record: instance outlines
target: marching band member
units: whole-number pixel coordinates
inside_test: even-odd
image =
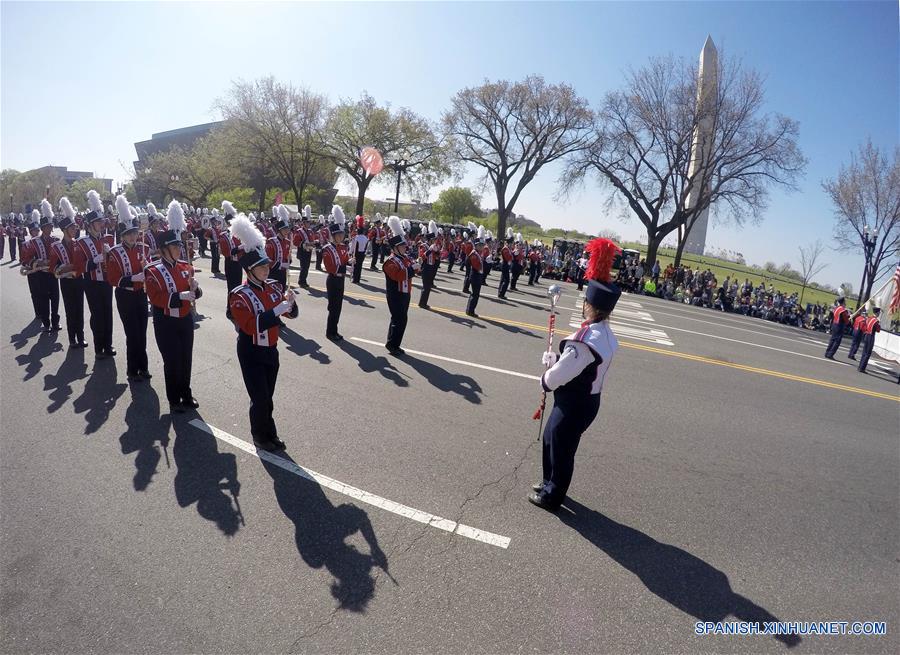
[[[384,242],[387,236],[386,232],[382,225],[383,220],[381,214],[376,212],[373,228],[369,229],[368,238],[372,245],[372,258],[370,264],[370,270],[375,271],[379,258],[383,264],[384,258]]]
[[[321,271],[322,269],[323,250],[326,245],[330,243],[330,231],[324,216],[320,214],[318,218],[318,226],[316,236],[316,262],[315,266],[316,270]]]
[[[357,284],[361,284],[361,274],[364,262],[365,254],[369,239],[365,230],[365,221],[364,216],[356,215],[356,234],[352,241],[351,253],[354,261],[352,281]]]
[[[170,229],[161,234],[158,243],[160,250],[160,260],[149,264],[144,270],[144,283],[149,301],[152,306],[153,326],[157,345],[162,356],[166,393],[171,411],[181,413],[190,408],[196,408],[200,405],[193,396],[190,384],[191,376],[195,319],[190,304],[203,295],[193,275],[193,268],[188,262],[178,259],[182,252],[182,239],[175,230]]]
[[[290,214],[289,210],[282,203],[274,207],[278,214],[278,221],[275,226],[275,235],[267,238],[265,244],[265,251],[270,264],[270,274],[273,279],[280,283],[283,289],[288,289],[288,276],[292,259],[292,252]]]
[[[486,230],[482,225],[477,228],[477,235],[468,256],[467,267],[467,280],[471,289],[471,293],[467,302],[466,311],[466,315],[477,318],[475,311],[480,295],[481,288],[483,283],[483,276],[484,260],[482,254]]]
[[[88,203],[91,210],[85,217],[87,234],[77,240],[74,256],[75,270],[82,276],[84,291],[90,311],[90,325],[93,335],[95,355],[97,359],[103,359],[117,354],[112,345],[113,328],[112,305],[113,289],[106,281],[107,254],[113,242],[112,237],[103,234],[105,221],[103,206],[98,193],[91,189],[87,194]]]
[[[456,261],[457,253],[459,246],[459,242],[455,228],[451,228],[449,234],[446,245],[448,266],[447,269],[447,273],[450,274],[453,272],[453,267]]]
[[[84,348],[88,345],[84,339],[84,299],[83,282],[77,275],[74,262],[75,242],[79,229],[75,219],[75,211],[68,198],[64,197],[60,199],[60,208],[64,216],[57,225],[63,231],[63,239],[51,244],[49,270],[58,279],[66,315],[67,330],[70,348]]]
[[[438,229],[435,222],[431,220],[428,225],[427,231],[424,242],[419,251],[421,263],[422,291],[418,305],[420,308],[427,309],[429,308],[428,302],[438,268],[440,264],[440,247],[435,242]]]
[[[858,372],[865,372],[870,357],[873,351],[876,335],[881,329],[879,317],[880,315],[880,307],[873,307],[873,315],[866,319],[863,329],[864,333],[862,351],[858,367]]]
[[[525,245],[521,233],[516,233],[515,238],[515,244],[512,256],[512,267],[511,271],[512,275],[509,289],[517,292],[517,283],[519,278],[524,270],[525,264]]]
[[[0,220],[0,260],[2,260],[5,251],[7,230],[7,220]],[[11,212],[9,215],[9,221],[11,224],[13,215]]]
[[[482,284],[487,287],[487,278],[493,268],[494,254],[494,248],[493,235],[490,230],[485,230],[485,244],[482,249],[483,268],[482,279]]]
[[[532,245],[531,251],[528,256],[529,264],[529,280],[527,284],[529,286],[533,286],[536,284],[539,277],[541,261],[540,246],[540,242],[536,238]]]
[[[152,202],[147,202],[148,222],[148,228],[144,233],[143,238],[149,252],[149,259],[158,259],[159,255],[159,250],[157,242],[157,237],[163,232],[162,227],[162,222],[163,218],[155,206]]]
[[[244,253],[241,247],[240,241],[232,236],[230,229],[224,230],[219,234],[219,248],[225,260],[225,272],[227,289],[230,290],[240,285],[242,275],[240,263],[240,259]],[[228,201],[222,201],[222,209],[225,215],[225,223],[227,224],[234,219],[237,214],[233,205]]]
[[[49,271],[49,267],[52,245],[59,240],[52,236],[53,227],[53,208],[46,198],[41,201],[41,212],[37,215],[39,233],[27,242],[24,249],[20,253],[22,268],[28,271],[29,286],[35,310],[44,327],[44,334],[60,330],[59,303],[59,288],[58,279]],[[36,218],[37,210],[33,211],[32,219]]]
[[[477,229],[473,222],[468,222],[468,230],[463,232],[462,255],[464,275],[463,288],[462,290],[464,294],[470,294],[471,276],[471,261],[470,256],[474,248],[473,242],[476,238],[477,234]]]
[[[326,330],[326,338],[336,343],[344,338],[338,333],[338,326],[343,302],[346,270],[348,263],[354,263],[350,257],[346,246],[343,242],[345,233],[345,216],[340,206],[334,205],[332,211],[334,220],[329,229],[331,234],[332,242],[326,244],[322,249],[322,257],[327,272],[326,287],[328,302],[328,316]]]
[[[581,436],[591,424],[598,413],[603,385],[618,344],[607,319],[618,301],[621,291],[610,279],[610,272],[618,246],[608,239],[593,239],[586,247],[591,256],[588,266],[588,281],[583,306],[584,322],[579,330],[562,341],[559,346],[560,354],[545,351],[541,361],[548,367],[540,379],[544,392],[554,391],[554,407],[548,418],[543,435],[543,480],[528,497],[529,502],[549,511],[556,511],[564,500],[573,475],[574,460]]]
[[[233,221],[232,228],[241,240],[246,252],[240,262],[246,273],[246,283],[230,291],[229,304],[232,319],[237,329],[237,354],[246,390],[250,398],[249,416],[253,441],[258,448],[269,451],[283,449],[285,445],[278,435],[273,416],[273,400],[279,367],[277,344],[280,329],[283,325],[280,317],[297,318],[298,310],[293,293],[275,280],[268,278],[270,261],[263,251],[267,245],[262,234],[242,214]]]
[[[841,296],[836,299],[833,309],[830,340],[825,353],[825,357],[829,359],[833,359],[842,341],[844,332],[844,326],[850,322],[850,313],[845,306],[845,298]]]
[[[19,253],[20,261],[19,274],[26,276],[35,319],[41,320],[41,314],[39,298],[40,293],[37,287],[37,280],[35,276],[40,270],[40,262],[38,258],[36,249],[31,242],[40,236],[40,213],[38,209],[33,209],[26,226],[28,237],[27,241],[19,245]]]
[[[221,268],[221,258],[219,245],[222,228],[222,218],[217,215],[210,218],[209,228],[206,232],[206,237],[210,248],[211,266],[211,273],[216,276],[222,275]]]
[[[506,299],[506,293],[509,287],[511,279],[511,267],[513,258],[511,248],[514,238],[512,228],[508,227],[506,230],[506,235],[505,242],[500,250],[501,276],[498,286],[498,298],[502,299]]]
[[[118,229],[121,242],[111,249],[107,258],[108,282],[115,289],[116,305],[126,336],[126,371],[128,379],[135,380],[149,379],[153,376],[148,372],[147,340],[146,336],[148,320],[148,302],[144,287],[144,268],[149,260],[149,249],[146,245],[138,243],[138,234],[141,228],[140,219],[130,218],[128,201],[124,195],[117,195],[116,202],[119,219]]]
[[[315,238],[314,233],[310,225],[311,209],[311,205],[306,205],[301,216],[301,223],[294,236],[294,243],[297,249],[297,256],[300,264],[299,285],[302,288],[309,288],[308,280],[308,276],[311,258],[311,253],[314,248],[314,242]]]
[[[420,266],[407,255],[407,244],[400,218],[391,215],[388,219],[388,227],[392,234],[388,241],[393,253],[384,261],[383,270],[385,275],[386,297],[391,317],[385,346],[390,354],[397,356],[406,354],[401,345],[407,324],[413,277]]]

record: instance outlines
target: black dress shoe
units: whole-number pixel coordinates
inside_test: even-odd
[[[254,445],[258,448],[269,452],[273,452],[279,450],[279,448],[273,441],[266,439],[258,438],[254,437],[253,440]]]
[[[127,375],[127,379],[130,380],[137,381],[141,381],[142,379],[139,373],[140,372],[128,372]]]
[[[466,312],[466,315],[474,318],[478,318],[478,316],[476,313],[472,312]]]
[[[533,504],[550,512],[555,512],[560,508],[560,503],[551,502],[546,495],[537,493],[532,493],[528,495],[527,500]]]
[[[42,330],[42,333],[46,334],[50,334],[52,331],[51,327],[49,326],[44,326]]]
[[[170,403],[170,413],[185,413],[185,407],[180,404],[176,403],[172,403],[171,405]]]
[[[82,348],[82,349],[87,348],[89,344],[83,340],[78,342],[77,347]]]
[[[419,304],[418,307],[424,309],[430,309],[430,306],[426,304]]]
[[[139,371],[138,374],[141,378],[146,379],[150,379],[154,376],[148,372],[150,371],[143,370],[145,371]]]
[[[111,357],[116,356],[117,352],[114,348],[110,348],[106,350],[105,351],[106,356]]]
[[[388,348],[389,355],[390,354],[394,356],[398,356],[405,355],[405,351],[401,348]]]
[[[326,335],[326,338],[333,342],[338,342],[344,339],[343,338],[340,334],[334,333],[336,334]]]
[[[535,493],[539,493],[543,490],[544,486],[544,482],[542,480],[542,482],[532,485],[532,489]]]
[[[195,409],[199,407],[199,403],[193,396],[188,398],[182,399],[182,405],[187,408]]]
[[[51,328],[52,331],[57,332],[55,331],[60,331],[61,329],[60,325],[53,325]]]
[[[279,450],[283,450],[286,448],[286,444],[279,437],[275,436],[270,438],[270,442]]]
[[[848,359],[855,361],[856,361],[856,357],[854,356],[848,356]]]
[[[95,351],[95,359],[99,360],[101,359],[105,359],[110,356],[104,351]]]

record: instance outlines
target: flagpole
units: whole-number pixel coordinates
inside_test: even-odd
[[[862,309],[868,305],[872,298],[880,296],[881,294],[887,287],[895,282],[896,273],[895,271],[878,290],[870,294],[866,301],[860,304],[859,308],[851,315],[851,318],[859,313]],[[900,268],[900,264],[898,264],[898,268]]]

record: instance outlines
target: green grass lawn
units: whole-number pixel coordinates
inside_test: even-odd
[[[808,303],[831,305],[836,298],[835,294],[808,287],[803,292],[803,285],[778,276],[774,276],[746,266],[712,257],[704,257],[692,255],[682,257],[682,263],[696,270],[709,268],[714,274],[720,284],[728,277],[733,278],[737,277],[739,284],[743,284],[745,278],[749,278],[755,287],[762,281],[768,288],[771,283],[776,289],[788,294],[796,292],[798,296],[803,293],[802,301],[804,305]],[[662,269],[674,262],[675,250],[671,249],[659,248],[658,257]],[[645,255],[647,250],[645,245],[633,243],[623,243],[622,247],[638,250]]]

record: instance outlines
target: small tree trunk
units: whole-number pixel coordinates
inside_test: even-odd
[[[358,186],[358,194],[355,215],[361,215],[364,213],[364,206],[365,194],[371,180],[368,176],[364,176],[361,180],[357,180]]]
[[[686,238],[680,238],[676,250],[676,255],[674,261],[674,267],[676,268],[680,265],[684,247],[686,243]]]
[[[648,239],[647,254],[645,258],[645,270],[648,270],[656,260],[659,246],[661,239],[658,235],[653,232],[648,227]]]

